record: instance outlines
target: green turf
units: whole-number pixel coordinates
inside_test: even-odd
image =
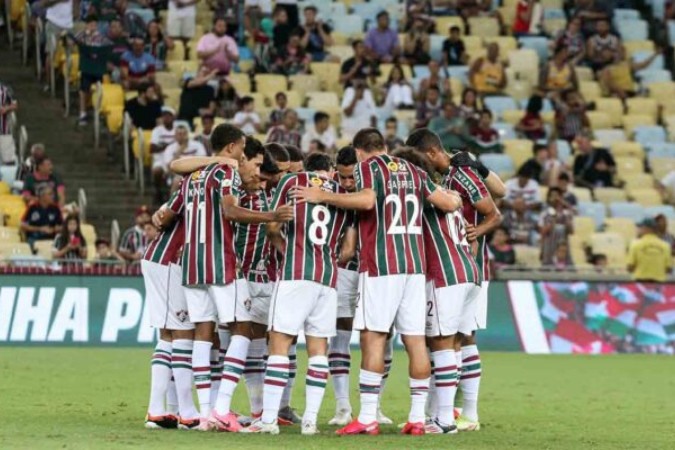
[[[146,431],[143,424],[148,395],[150,349],[1,348],[0,353],[0,449],[45,448],[84,449],[132,448],[153,449],[222,448],[294,448],[387,449],[414,448],[491,449],[670,448],[675,448],[675,360],[671,357],[635,355],[593,357],[575,356],[531,356],[520,354],[486,353],[482,355],[484,376],[482,384],[480,409],[483,428],[480,432],[448,436],[426,436],[419,438],[397,435],[396,428],[388,427],[381,436],[336,437],[331,426],[322,425],[323,436],[301,437],[297,428],[282,428],[282,435],[274,437],[173,431]],[[404,354],[396,354],[393,372],[385,392],[384,411],[396,421],[405,421],[409,401]],[[332,389],[329,385],[320,420],[325,424],[333,410]],[[303,404],[303,383],[300,375],[294,391],[294,405],[301,411]],[[239,388],[235,407],[245,413],[247,403],[244,390]],[[352,399],[357,407],[356,378],[352,377]],[[299,374],[304,373],[304,360],[301,356]]]

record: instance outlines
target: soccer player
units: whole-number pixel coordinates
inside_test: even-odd
[[[405,161],[388,155],[384,138],[378,130],[366,127],[356,134],[353,141],[359,162],[355,170],[356,192],[347,194],[331,193],[317,189],[298,187],[296,193],[297,199],[360,211],[358,224],[360,256],[360,296],[355,311],[354,328],[361,331],[362,364],[359,378],[360,386],[361,410],[358,418],[336,433],[341,434],[379,434],[379,425],[376,419],[378,401],[384,368],[384,353],[387,336],[392,326],[401,334],[409,359],[411,408],[403,434],[424,435],[424,410],[430,382],[430,365],[425,342],[425,316],[426,312],[424,247],[422,235],[421,208],[425,200],[444,211],[451,212],[462,206],[459,196],[452,192],[445,192],[432,183],[424,172]]]
[[[291,145],[286,145],[284,146],[287,151],[289,155],[290,161],[288,172],[291,173],[298,173],[304,170],[304,156],[301,150],[297,146]]]
[[[279,280],[276,284],[269,315],[269,355],[265,377],[262,417],[243,431],[250,433],[279,434],[278,413],[283,393],[289,374],[289,349],[300,330],[304,330],[307,342],[308,364],[306,383],[306,407],[302,420],[301,432],[305,435],[313,435],[318,433],[316,422],[328,379],[327,338],[335,335],[337,307],[337,250],[340,245],[340,259],[347,260],[353,255],[356,242],[356,229],[348,227],[353,221],[352,214],[346,210],[331,206],[293,201],[292,191],[299,186],[311,186],[333,193],[344,192],[330,176],[331,164],[330,156],[323,154],[312,154],[307,159],[307,172],[286,175],[281,181],[271,205],[272,210],[288,204],[295,205],[295,220],[284,226],[286,238],[282,238],[280,226],[274,224],[268,225],[268,233],[273,244],[283,251],[283,256]]]
[[[473,325],[470,334],[463,330],[458,331],[462,334],[456,337],[455,344],[460,344],[461,348],[456,357],[459,373],[459,386],[463,396],[463,411],[456,424],[459,431],[471,431],[480,429],[477,410],[477,403],[481,372],[480,359],[475,339],[475,330],[485,328],[487,315],[487,295],[489,271],[486,240],[485,236],[498,227],[501,222],[501,215],[495,204],[491,194],[496,197],[503,194],[503,184],[497,175],[487,169],[483,165],[469,157],[466,152],[461,152],[451,157],[443,148],[439,136],[427,129],[417,129],[408,138],[406,144],[425,155],[437,171],[446,175],[442,185],[450,187],[461,195],[463,202],[463,217],[474,230],[477,240],[476,262],[481,272],[481,286],[477,293],[469,298],[474,305],[467,308],[475,308]]]

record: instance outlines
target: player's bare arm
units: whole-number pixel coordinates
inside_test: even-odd
[[[494,172],[490,170],[479,160],[477,160],[475,156],[469,152],[463,151],[452,156],[451,161],[452,166],[459,167],[470,167],[476,171],[483,179],[486,186],[491,196],[496,199],[500,199],[506,196],[506,189],[505,185],[499,176]]]
[[[162,229],[171,224],[175,220],[176,214],[171,210],[165,206],[163,206],[153,214],[152,219],[153,224],[158,228]]]
[[[478,237],[488,234],[498,227],[502,221],[502,217],[501,213],[495,204],[492,198],[485,198],[473,204],[476,211],[484,217],[480,224],[475,227],[475,232]]]
[[[278,222],[271,222],[266,225],[266,231],[267,237],[269,241],[274,248],[281,253],[285,253],[285,241],[281,233],[282,224]]]
[[[484,178],[484,183],[490,194],[494,199],[503,199],[506,195],[506,188],[504,183],[498,175],[494,172],[490,171],[487,177]]]
[[[172,161],[169,166],[171,171],[180,175],[186,175],[203,168],[214,163],[225,164],[234,168],[238,168],[238,161],[234,159],[226,157],[218,156],[205,157],[201,156],[190,157],[182,158]]]
[[[457,192],[450,190],[437,189],[427,197],[428,201],[437,208],[445,212],[452,212],[460,208],[462,204],[461,198]]]
[[[238,206],[236,197],[232,196],[224,196],[221,202],[223,210],[223,216],[226,220],[243,223],[257,223],[280,222],[286,222],[292,220],[294,216],[293,205],[284,205],[278,208],[274,211],[255,211]]]
[[[339,264],[345,264],[351,260],[355,256],[356,252],[358,237],[358,233],[356,227],[348,227],[342,239],[340,249],[340,253],[338,259]]]
[[[339,208],[351,210],[364,211],[373,209],[376,204],[376,194],[374,190],[370,189],[364,189],[358,192],[352,193],[336,193],[324,191],[317,187],[298,186],[290,192],[291,198],[297,201],[301,201],[311,203],[321,203],[331,205]]]

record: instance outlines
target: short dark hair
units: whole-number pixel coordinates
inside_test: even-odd
[[[549,198],[552,193],[556,193],[556,192],[560,195],[562,195],[562,191],[560,188],[556,187],[549,187],[546,195],[547,199]]]
[[[275,100],[277,100],[280,96],[286,98],[287,98],[286,94],[283,92],[277,92],[275,95]]]
[[[367,153],[371,153],[377,151],[382,151],[386,149],[385,139],[384,138],[380,131],[375,128],[364,128],[357,132],[353,139],[353,147]]]
[[[442,149],[443,146],[439,136],[434,132],[426,128],[420,128],[413,131],[406,140],[405,145],[414,149],[419,152],[430,152],[434,147]]]
[[[394,116],[391,116],[386,119],[385,124],[393,123],[397,124],[398,123],[398,119]]]
[[[254,158],[259,155],[265,155],[265,148],[261,142],[257,139],[251,136],[246,136],[246,143],[244,149],[244,154],[247,159],[250,160]]]
[[[424,171],[429,174],[431,174],[434,172],[429,162],[420,152],[415,149],[411,147],[400,147],[391,154],[394,156],[404,160],[416,166]]]
[[[317,139],[312,139],[310,143],[311,144],[315,144],[318,151],[325,152],[326,150],[326,146],[321,140]]]
[[[387,11],[385,10],[381,10],[376,16],[376,18],[378,21],[380,17],[385,16],[389,17],[389,15]]]
[[[272,159],[277,162],[286,162],[290,161],[290,157],[288,152],[284,146],[275,142],[271,142],[273,143],[268,143],[264,145],[265,148],[269,153]]]
[[[304,11],[312,10],[313,11],[316,13],[318,11],[317,7],[313,5],[309,5],[304,8]]]
[[[540,150],[544,150],[548,151],[548,146],[544,144],[535,144],[533,148],[533,154],[536,155]]]
[[[568,173],[564,172],[562,172],[558,177],[558,181],[564,181],[569,182],[571,181],[569,176]]]
[[[459,26],[455,25],[454,25],[450,27],[450,31],[453,32],[459,32],[457,33],[461,32],[461,30]]]
[[[145,94],[150,87],[153,87],[153,85],[149,83],[143,82],[138,85],[137,92],[139,96]]]
[[[590,263],[594,265],[599,263],[602,260],[607,260],[607,256],[604,254],[593,254],[590,259]]]
[[[359,39],[355,39],[352,43],[352,48],[354,48],[358,45],[363,43],[363,40]]]
[[[313,153],[308,155],[305,161],[305,171],[330,171],[332,167],[332,161],[330,156],[326,154],[322,153]]]
[[[336,161],[336,165],[349,166],[353,165],[358,162],[356,152],[353,146],[344,146],[337,152]]]
[[[315,124],[323,120],[329,120],[330,118],[330,116],[326,113],[322,111],[318,111],[320,112],[316,112],[313,119]]]
[[[264,150],[263,162],[260,168],[261,173],[272,175],[279,174],[280,170],[277,163],[271,155],[270,151],[264,148],[263,146]]]
[[[523,164],[518,170],[516,175],[519,177],[529,178],[533,178],[534,176],[531,166]]]
[[[217,16],[219,15],[215,16],[212,22],[212,26],[215,26],[219,21],[223,21],[227,26],[227,22],[223,16]]]
[[[98,20],[98,19],[97,15],[93,14],[89,14],[88,16],[87,14],[85,21],[86,23],[93,22],[97,22]]]
[[[481,116],[485,114],[486,115],[487,115],[491,118],[493,118],[493,114],[490,109],[485,108],[481,110],[480,113]]]
[[[241,138],[245,136],[244,132],[234,125],[228,124],[221,124],[216,126],[212,133],[210,140],[214,153],[218,153],[225,147],[240,140]]]
[[[250,103],[252,103],[254,102],[254,98],[250,96],[245,96],[240,99],[240,104],[242,107]]]
[[[302,152],[297,146],[291,145],[286,145],[284,146],[289,155],[290,161],[293,162],[297,162],[302,161],[304,160],[304,156]]]

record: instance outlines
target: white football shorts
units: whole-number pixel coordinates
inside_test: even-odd
[[[433,282],[427,282],[426,336],[430,337],[443,336],[449,336],[459,333],[469,335],[476,329],[476,311],[477,297],[480,287],[472,283],[468,283],[436,288]]]
[[[337,318],[353,318],[354,316],[358,295],[359,275],[357,271],[348,270],[340,268],[338,272],[337,286],[338,304]]]
[[[281,280],[276,283],[270,307],[269,318],[269,330],[295,336],[302,330],[307,336],[328,338],[336,335],[337,303],[337,290],[314,281],[300,280]]]
[[[175,264],[168,266],[148,261],[141,260],[141,269],[144,279],[146,298],[149,310],[151,326],[161,329],[178,330],[194,330],[194,325],[190,320],[184,290],[181,285],[182,273],[181,267]]]

